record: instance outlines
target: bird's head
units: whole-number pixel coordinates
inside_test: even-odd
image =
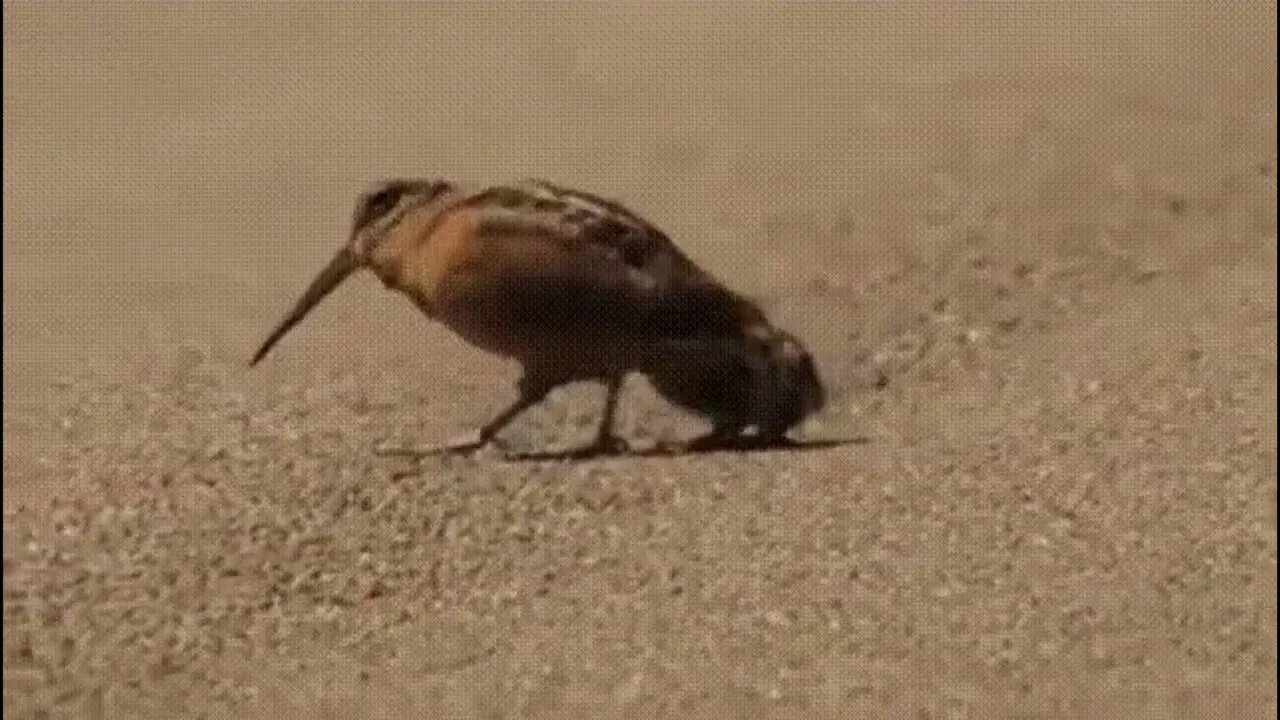
[[[442,199],[454,190],[455,186],[448,181],[428,179],[392,179],[378,182],[359,196],[353,214],[348,242],[338,250],[328,263],[313,279],[291,310],[274,328],[255,353],[250,365],[259,363],[277,342],[304,318],[311,310],[346,278],[358,269],[369,266],[374,253],[390,234],[391,230],[411,211]]]
[[[457,187],[451,182],[440,179],[416,179],[394,178],[378,181],[360,194],[353,210],[348,246],[354,256],[365,259],[384,241],[388,234],[409,212],[434,202],[455,191]]]

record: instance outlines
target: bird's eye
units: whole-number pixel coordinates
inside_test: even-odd
[[[363,203],[355,223],[355,227],[362,227],[385,214],[395,206],[401,196],[401,190],[397,187],[387,187],[369,196]]]
[[[395,189],[384,189],[373,195],[368,202],[366,206],[368,212],[373,215],[380,215],[384,213],[392,207],[398,199],[400,193]]]

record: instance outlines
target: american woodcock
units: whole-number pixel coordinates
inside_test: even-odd
[[[772,326],[756,304],[731,290],[688,258],[662,231],[617,202],[542,180],[524,180],[471,192],[443,179],[395,179],[381,182],[358,198],[349,238],[260,347],[250,365],[256,365],[285,334],[352,272],[365,268],[473,346],[516,361],[523,367],[516,401],[481,428],[475,438],[449,446],[449,452],[467,452],[486,445],[515,418],[560,385],[583,380],[600,381],[608,390],[595,442],[581,452],[617,452],[627,447],[612,431],[618,398],[625,377],[633,371],[646,375],[658,393],[672,403],[711,419],[713,431],[692,443],[697,447],[784,444],[788,430],[825,405],[825,392],[811,356],[797,338]]]

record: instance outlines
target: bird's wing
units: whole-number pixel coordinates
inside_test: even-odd
[[[651,343],[667,335],[723,332],[738,325],[737,314],[743,310],[742,299],[725,289],[681,252],[664,232],[619,204],[542,181],[525,181],[515,184],[490,187],[463,198],[443,213],[470,213],[475,225],[476,249],[467,265],[454,273],[444,301],[465,303],[468,308],[483,308],[494,327]]]
[[[734,334],[744,325],[765,320],[763,314],[754,302],[728,288],[681,251],[668,235],[649,221],[617,201],[541,179],[526,179],[517,185],[535,197],[561,201],[571,208],[575,218],[581,217],[584,228],[581,237],[587,242],[601,244],[647,273],[662,291],[651,319],[657,332],[670,337]]]
[[[666,233],[649,221],[617,201],[541,179],[525,179],[513,184],[492,188],[484,192],[493,193],[505,203],[513,203],[510,209],[536,222],[543,221],[566,226],[575,242],[609,254],[618,260],[649,275],[660,285],[700,282],[714,282],[710,275],[685,255]]]

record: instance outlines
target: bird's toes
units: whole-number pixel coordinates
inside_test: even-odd
[[[489,439],[484,438],[480,432],[471,432],[451,438],[441,449],[441,454],[463,456],[471,455],[491,444]]]
[[[375,445],[372,451],[374,455],[382,457],[397,457],[418,458],[431,453],[430,449],[408,447],[394,444],[384,441]]]
[[[630,453],[632,449],[630,443],[623,438],[613,435],[603,435],[597,437],[592,443],[572,453],[573,457],[584,458],[622,455]]]
[[[462,434],[449,438],[442,447],[449,450],[464,451],[473,450],[481,446],[481,440],[478,433],[472,432]]]
[[[614,435],[607,435],[598,438],[593,444],[602,454],[615,455],[626,454],[632,451],[631,444],[624,438]]]
[[[383,442],[374,448],[374,455],[393,457],[406,457],[418,459],[436,456],[469,456],[491,444],[477,432],[472,432],[454,438],[439,446],[424,448],[398,446]]]

